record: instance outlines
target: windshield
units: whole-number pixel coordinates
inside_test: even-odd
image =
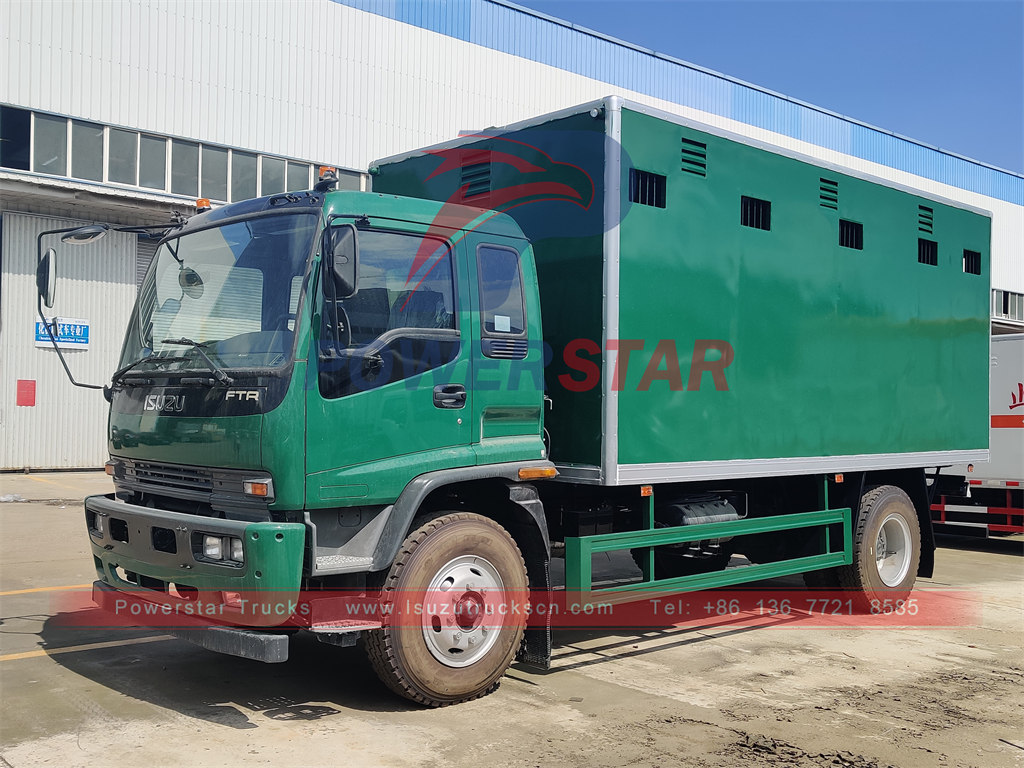
[[[280,367],[291,354],[298,302],[318,217],[313,214],[263,216],[169,239],[161,245],[141,287],[121,355],[120,368],[150,357],[136,368],[139,372],[210,370],[200,353],[183,341],[196,342],[217,367],[232,368]]]

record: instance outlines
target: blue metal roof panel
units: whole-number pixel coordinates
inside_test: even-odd
[[[604,35],[502,0],[462,0],[456,3],[425,3],[420,0],[332,0],[334,2],[567,71],[662,100],[714,114],[949,185],[1024,206],[1024,176],[937,148],[656,52]]]

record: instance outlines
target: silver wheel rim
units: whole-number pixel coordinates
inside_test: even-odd
[[[447,666],[458,668],[470,666],[488,653],[498,638],[501,623],[497,608],[503,589],[503,582],[496,568],[487,559],[466,554],[452,560],[440,569],[428,586],[424,601],[422,632],[428,649],[438,661]]]
[[[877,571],[882,582],[889,587],[895,587],[901,584],[906,577],[911,562],[911,537],[909,525],[901,515],[893,513],[886,517],[879,528],[875,551],[875,559]]]

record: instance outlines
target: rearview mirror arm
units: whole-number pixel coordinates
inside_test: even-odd
[[[103,385],[95,385],[77,382],[73,376],[68,366],[61,350],[57,343],[50,325],[46,320],[42,312],[41,297],[38,301],[38,309],[39,317],[47,333],[48,338],[53,346],[70,382],[77,387],[101,390],[105,390],[108,388]]]
[[[43,313],[42,296],[37,293],[37,312],[42,323],[70,382],[77,387],[100,390],[104,390],[104,397],[108,395],[107,386],[87,384],[76,381],[69,368],[52,330]],[[45,236],[73,231],[78,228],[63,228],[41,232],[37,237],[37,269],[42,260],[42,240]]]

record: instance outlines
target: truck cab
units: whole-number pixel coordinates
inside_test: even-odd
[[[546,535],[534,494],[520,476],[554,476],[542,438],[543,368],[538,291],[531,247],[511,218],[484,211],[372,193],[313,191],[251,200],[199,214],[166,234],[142,285],[110,390],[109,448],[115,495],[87,499],[86,513],[97,577],[96,600],[113,611],[130,598],[164,606],[176,616],[201,599],[221,626],[269,627],[296,620],[293,611],[258,609],[257,602],[292,605],[303,588],[360,587],[390,568],[414,518],[429,517],[441,507],[464,512],[481,503],[506,512],[511,524],[533,528],[533,561],[546,563]],[[224,636],[244,655],[271,661],[287,658],[281,635],[193,631],[189,638],[221,651]],[[319,614],[305,617],[305,629],[329,620]],[[445,498],[429,499],[432,489],[443,486]],[[494,571],[495,587],[509,579]]]

